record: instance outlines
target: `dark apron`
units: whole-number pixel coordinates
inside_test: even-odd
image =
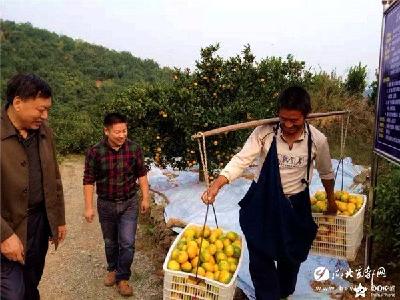
[[[297,264],[306,260],[312,243],[315,238],[317,230],[317,226],[312,218],[308,183],[309,172],[311,161],[311,131],[307,123],[308,133],[308,145],[307,178],[301,181],[306,184],[305,190],[288,198],[284,195],[280,176],[276,140],[277,130],[275,130],[275,134],[268,153],[263,165],[257,182],[253,181],[248,191],[244,197],[239,203],[240,207],[239,217],[241,228],[249,245],[253,250],[274,260],[285,259],[293,263]]]

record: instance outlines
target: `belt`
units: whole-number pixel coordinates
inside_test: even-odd
[[[136,193],[133,194],[129,196],[122,197],[118,197],[120,198],[114,197],[98,196],[98,199],[102,201],[115,202],[124,202],[133,199],[136,195]]]

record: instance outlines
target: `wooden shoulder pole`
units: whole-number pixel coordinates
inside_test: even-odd
[[[253,128],[258,126],[270,124],[278,122],[279,118],[275,117],[275,118],[264,119],[240,123],[214,129],[200,133],[195,134],[190,138],[195,139],[202,138],[203,136],[206,137],[238,130],[242,129]],[[351,113],[348,111],[332,111],[334,112],[320,113],[313,113],[308,115],[307,119],[314,119],[327,117],[334,116],[338,116]]]

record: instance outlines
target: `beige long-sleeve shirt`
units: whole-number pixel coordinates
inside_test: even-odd
[[[301,182],[302,178],[306,179],[307,165],[307,145],[308,131],[306,127],[298,140],[294,142],[292,149],[289,149],[289,144],[284,140],[280,127],[277,133],[277,150],[279,162],[281,181],[284,193],[289,196],[300,192],[305,189],[305,184]],[[249,137],[240,152],[237,153],[220,173],[230,182],[239,177],[247,167],[257,159],[257,168],[255,180],[257,181],[259,175],[264,161],[271,145],[274,134],[273,125],[264,125],[256,128]],[[328,142],[324,134],[310,124],[312,143],[312,149],[311,156],[319,173],[321,179],[334,179]],[[313,173],[313,164],[310,165],[310,181]]]

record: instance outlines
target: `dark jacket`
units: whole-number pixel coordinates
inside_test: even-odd
[[[28,168],[27,155],[23,145],[19,142],[17,132],[8,117],[4,106],[1,111],[1,150],[0,154],[1,164],[1,243],[8,238],[14,233],[20,238],[26,252],[27,220],[29,175]],[[50,225],[52,235],[56,237],[58,234],[58,226],[65,225],[65,212],[63,190],[58,166],[55,153],[54,141],[51,129],[44,123],[39,129],[39,152],[41,163],[43,182],[43,192],[48,220]]]

